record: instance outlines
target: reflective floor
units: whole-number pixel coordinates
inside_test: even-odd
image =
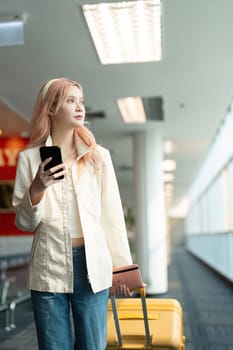
[[[159,297],[166,298],[175,298],[179,300],[183,308],[184,314],[184,321],[186,341],[186,350],[233,350],[233,286],[211,270],[183,249],[177,249],[172,252],[171,263],[168,271],[169,283],[169,288],[168,293]],[[19,309],[16,319],[16,329],[9,331],[11,332],[0,331],[0,350],[36,350],[37,346],[35,330],[29,301]],[[23,270],[20,276],[24,276]]]
[[[183,250],[178,250],[172,253],[172,263],[169,269],[169,290],[165,297],[177,298],[182,305],[184,314],[184,321],[186,341],[186,350],[233,350],[233,285],[227,282],[194,257]]]

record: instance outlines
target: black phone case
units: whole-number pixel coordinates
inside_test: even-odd
[[[52,159],[44,168],[45,171],[63,162],[62,160],[61,151],[59,146],[43,146],[41,147],[40,148],[40,156],[42,161],[50,157],[52,157]],[[64,175],[61,176],[56,179],[64,179]]]

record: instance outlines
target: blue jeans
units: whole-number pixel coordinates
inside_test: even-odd
[[[107,305],[109,293],[108,289],[94,294],[88,281],[85,254],[85,247],[73,248],[74,284],[74,293],[59,293],[41,292],[32,290],[31,294],[33,310],[37,333],[39,348],[41,350],[104,350],[106,346],[106,340],[107,334],[106,330],[107,314]],[[75,335],[75,340],[73,346],[72,331],[73,326]],[[72,324],[70,314],[70,308],[72,311],[73,321],[73,325]]]

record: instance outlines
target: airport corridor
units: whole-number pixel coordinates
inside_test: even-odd
[[[171,263],[168,270],[169,288],[167,293],[158,297],[165,298],[175,298],[182,304],[184,315],[184,325],[186,340],[186,350],[233,350],[233,289],[232,285],[190,254],[185,250],[180,248],[173,251],[171,257]],[[17,316],[17,328],[8,332],[4,331],[0,331],[0,350],[37,350],[37,346],[36,335],[29,301]]]

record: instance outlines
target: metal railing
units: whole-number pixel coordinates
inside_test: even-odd
[[[7,331],[9,331],[15,328],[16,328],[15,317],[15,313],[17,305],[21,304],[31,299],[30,293],[28,293],[26,294],[21,296],[14,299],[8,303],[1,305],[0,306],[0,313],[3,312],[5,312],[4,324],[4,329]]]
[[[5,313],[4,322],[4,327],[6,331],[9,331],[10,330],[10,326],[8,325],[10,325],[9,312],[9,308],[7,304],[3,304],[5,305],[0,305],[0,313],[3,312]]]
[[[8,277],[7,274],[9,268],[17,267],[23,265],[27,263],[27,256],[18,257],[1,258],[0,261],[0,313],[4,313],[3,327],[7,332],[15,328],[16,328],[15,318],[15,314],[17,305],[21,304],[29,300],[30,300],[30,295],[28,292],[22,295],[18,295],[13,297],[12,292],[11,286],[17,281],[15,276]],[[15,287],[14,290],[18,290]],[[2,319],[1,322],[2,324]]]
[[[26,301],[30,300],[31,296],[30,297],[30,293],[28,293],[13,300],[9,305],[9,318],[10,324],[9,322],[10,329],[12,329],[16,328],[15,319],[15,314],[16,306],[25,302]]]

